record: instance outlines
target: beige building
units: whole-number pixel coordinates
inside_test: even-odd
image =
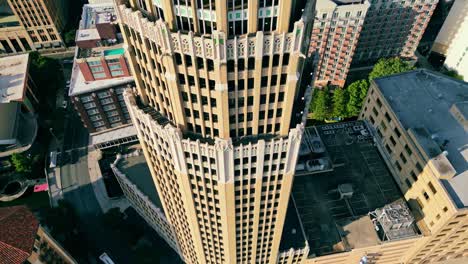
[[[468,81],[468,44],[466,40],[466,37],[468,33],[468,1],[458,0],[454,2],[454,3],[432,47],[432,51],[444,56],[445,57],[444,66],[449,70],[454,70],[459,74],[463,76],[465,81]]]
[[[367,120],[375,131],[375,139],[399,187],[415,215],[418,226],[424,236],[405,253],[405,263],[433,263],[450,259],[464,258],[468,256],[468,170],[467,137],[468,125],[467,119],[468,113],[468,84],[433,72],[422,69],[377,79],[372,82],[359,119]]]
[[[117,1],[117,13],[126,45],[127,55],[136,83],[135,91],[127,90],[124,96],[147,161],[168,222],[173,230],[180,254],[187,263],[276,263],[303,129],[301,123],[305,115],[304,110],[310,91],[305,84],[310,82],[310,72],[304,71],[307,56],[311,22],[302,13],[313,16],[313,1],[164,1]]]
[[[0,18],[0,25],[3,24],[0,28],[0,54],[3,53],[11,54],[25,52],[31,50],[37,50],[63,47],[64,45],[61,35],[67,21],[68,1],[64,0],[0,0],[0,8],[6,11]]]

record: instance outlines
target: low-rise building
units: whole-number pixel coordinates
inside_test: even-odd
[[[178,253],[180,254],[180,250],[174,233],[165,215],[156,187],[154,186],[152,177],[148,166],[144,157],[141,149],[137,149],[135,152],[124,155],[118,155],[111,167],[126,197],[130,203],[147,223]]]
[[[416,222],[424,237],[409,250],[404,263],[434,263],[451,259],[468,258],[468,147],[468,84],[428,70],[421,69],[413,71],[376,79],[372,82],[362,110],[359,117],[367,121],[375,132],[375,141],[405,198],[415,214]]]
[[[37,219],[31,211],[25,206],[8,207],[0,208],[0,263],[17,264],[31,263],[38,264],[57,263],[76,264],[77,262],[66,251],[49,233],[46,228],[42,227]]]
[[[17,55],[0,58],[0,119],[1,123],[0,130],[0,157],[7,157],[14,153],[19,153],[28,150],[33,143],[36,137],[38,126],[35,114],[35,107],[39,103],[35,94],[35,86],[28,74],[29,68],[29,54]]]

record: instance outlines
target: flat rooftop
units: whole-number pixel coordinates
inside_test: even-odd
[[[465,130],[463,124],[457,121],[450,111],[451,107],[456,105],[466,120],[468,96],[468,83],[454,79],[438,73],[423,69],[412,71],[376,79],[375,82],[404,128],[413,134],[430,159],[438,157],[444,150],[449,163],[457,171],[453,179],[441,180],[459,207],[468,207],[468,172],[468,134]]]
[[[163,213],[162,207],[163,208],[153,180],[149,169],[146,161],[144,155],[140,155],[138,156],[128,157],[119,161],[117,167],[120,171],[126,175],[127,179],[137,186],[139,190],[147,196],[153,203],[156,207],[160,208]]]
[[[333,170],[309,175],[296,175],[292,191],[299,215],[309,244],[311,256],[319,256],[348,251],[355,248],[360,248],[379,244],[383,241],[382,236],[377,233],[368,213],[395,202],[400,201],[403,197],[373,142],[370,136],[362,136],[361,131],[356,132],[355,127],[362,127],[366,129],[362,121],[339,123],[306,128],[306,134],[312,135],[318,133],[334,166]],[[339,188],[343,190],[343,186],[352,186],[352,197],[341,200]],[[405,237],[418,234],[412,228],[409,233],[405,233]],[[303,142],[307,142],[307,138],[303,138]]]
[[[98,41],[97,47],[91,48],[79,48],[75,58],[84,58],[105,56],[104,50],[115,48],[116,44],[122,46],[123,40],[120,34],[117,34],[115,39],[103,39],[96,27],[99,24],[114,24],[117,19],[113,4],[111,1],[110,3],[88,4],[84,5],[78,31],[76,37],[76,42],[81,41],[94,40]],[[117,28],[117,24],[113,25],[118,29]]]
[[[112,1],[110,3],[88,4],[83,5],[83,9],[81,19],[79,26],[79,29],[88,29],[95,28],[96,24],[105,23],[112,23],[117,19]]]
[[[25,94],[26,88],[28,70],[29,58],[29,54],[20,54],[22,55],[17,55],[0,58],[0,103],[8,103],[13,101],[22,102]]]
[[[129,84],[133,82],[133,77],[131,76],[107,79],[88,82],[84,79],[84,77],[80,70],[78,65],[75,63],[72,69],[72,73],[70,83],[69,96],[74,96],[88,93],[117,86],[122,86],[126,84]]]

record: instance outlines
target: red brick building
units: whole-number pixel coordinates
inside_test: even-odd
[[[344,86],[351,62],[359,37],[366,14],[369,7],[369,2],[365,0],[337,1],[333,0],[318,0],[316,3],[316,13],[309,52],[309,54],[316,52],[315,58],[317,67],[315,74],[315,85],[319,87],[330,85],[342,87]]]

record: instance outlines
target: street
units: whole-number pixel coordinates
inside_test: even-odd
[[[97,261],[100,254],[106,251],[118,263],[131,263],[132,255],[131,250],[125,241],[120,240],[113,231],[102,225],[101,219],[102,213],[91,184],[87,161],[89,134],[87,130],[83,126],[80,119],[76,115],[70,106],[66,114],[66,118],[64,134],[62,156],[66,157],[61,167],[60,174],[64,199],[72,204],[80,218],[82,225],[82,230],[85,234],[87,239],[86,247],[92,258]]]

